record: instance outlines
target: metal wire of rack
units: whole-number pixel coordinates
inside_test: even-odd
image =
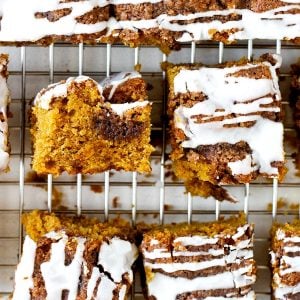
[[[243,209],[247,216],[253,215],[264,218],[270,216],[274,221],[278,215],[277,203],[278,197],[278,179],[274,178],[272,183],[265,181],[251,183],[251,189],[249,184],[244,185],[241,199],[241,205],[236,207],[226,206],[222,209],[223,203],[216,201],[214,206],[210,204],[208,208],[202,209],[189,192],[184,203],[179,208],[167,209],[167,199],[166,194],[171,195],[170,189],[180,188],[183,192],[182,182],[167,180],[166,172],[167,155],[167,140],[166,107],[167,92],[165,80],[166,75],[164,71],[149,72],[145,70],[144,74],[156,77],[161,81],[162,98],[156,102],[161,106],[161,123],[157,126],[153,126],[152,130],[160,135],[160,153],[155,153],[152,158],[159,161],[159,166],[156,178],[152,181],[139,180],[139,175],[133,171],[131,175],[131,180],[117,181],[111,181],[111,172],[106,172],[101,180],[90,178],[86,179],[80,174],[69,180],[55,179],[48,174],[46,191],[47,197],[47,209],[53,212],[53,187],[60,186],[76,187],[76,209],[69,208],[68,212],[78,214],[102,214],[107,221],[111,214],[124,214],[131,215],[132,225],[136,224],[138,215],[150,215],[158,213],[158,222],[162,224],[166,221],[166,216],[171,216],[173,220],[177,220],[178,216],[185,217],[188,223],[192,222],[194,216],[202,218],[206,215],[214,215],[215,219],[219,219],[221,214],[231,214]],[[20,106],[21,111],[20,118],[20,125],[10,127],[20,130],[20,151],[11,155],[19,158],[19,180],[0,178],[0,187],[13,185],[19,187],[19,209],[1,206],[0,214],[4,216],[8,213],[19,215],[18,236],[2,237],[0,232],[0,240],[18,240],[18,249],[17,253],[20,258],[22,248],[23,234],[21,222],[22,212],[29,210],[25,206],[26,186],[33,184],[26,182],[26,169],[25,162],[31,154],[26,148],[27,129],[26,116],[28,101],[26,94],[27,82],[27,77],[32,75],[49,77],[49,83],[53,83],[55,76],[70,76],[86,74],[92,76],[107,76],[111,75],[112,55],[112,50],[121,51],[125,47],[118,45],[114,46],[108,45],[100,45],[92,46],[80,44],[77,46],[78,56],[78,72],[70,71],[55,71],[55,51],[58,47],[57,56],[61,51],[60,47],[77,47],[72,45],[58,44],[49,46],[48,52],[49,64],[49,71],[26,70],[27,52],[27,47],[20,47],[20,70],[10,73],[21,77],[20,86],[20,99],[13,100]],[[190,63],[196,62],[198,50],[204,51],[210,49],[216,49],[218,53],[218,63],[224,62],[224,52],[225,48],[247,50],[247,58],[252,59],[254,46],[250,39],[247,44],[239,44],[228,47],[221,43],[206,43],[183,45],[183,50],[190,51]],[[96,71],[84,71],[84,49],[90,47],[106,48],[106,70]],[[83,188],[96,183],[103,185],[104,189],[103,210],[82,207]],[[112,187],[131,187],[131,203],[130,208],[112,209],[110,205],[110,196]],[[250,209],[251,203],[250,198],[252,190],[267,189],[272,195],[272,211],[269,212],[261,207]],[[158,188],[158,209],[138,207],[142,202],[143,193],[139,191],[140,187]],[[268,275],[256,289],[258,297],[262,299],[268,299],[270,295]],[[276,53],[281,54],[281,41],[276,41],[276,45],[269,43],[255,45],[255,49],[276,49]],[[279,185],[283,188],[290,189],[291,193],[300,187],[299,180],[288,180]],[[150,47],[133,48],[134,66],[142,62],[141,51]],[[132,298],[141,297],[142,293],[138,283],[136,282],[132,291]],[[268,272],[267,263],[258,262],[258,269],[262,271],[263,279]],[[262,243],[264,248],[268,239],[266,235],[256,238],[256,243]],[[0,295],[8,295],[11,290],[0,285]],[[299,46],[283,45],[285,50],[299,50]],[[10,267],[14,270],[15,264],[7,264],[0,262],[0,268]],[[165,62],[170,58],[163,54],[159,54],[160,59]],[[293,132],[292,127],[287,127],[284,132]],[[298,211],[287,211],[292,215],[297,215]],[[290,74],[284,73],[281,78],[288,78]],[[45,183],[33,182],[37,186]],[[287,101],[283,101],[283,105],[287,106]],[[279,216],[285,213],[279,210]],[[287,155],[291,161],[291,154]],[[185,197],[182,191],[181,198]],[[56,211],[61,212],[60,208]]]

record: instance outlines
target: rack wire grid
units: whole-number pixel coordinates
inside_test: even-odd
[[[14,271],[21,254],[23,235],[23,231],[20,219],[23,212],[35,209],[91,215],[106,220],[117,215],[131,219],[133,227],[137,221],[163,223],[186,221],[206,221],[243,211],[247,214],[249,221],[254,223],[256,228],[255,255],[258,267],[258,278],[255,288],[258,299],[270,299],[270,281],[271,277],[268,265],[269,230],[274,219],[285,220],[298,216],[300,179],[297,175],[292,156],[296,151],[296,134],[293,128],[292,114],[288,104],[290,80],[290,64],[295,63],[300,55],[300,47],[278,41],[250,41],[228,46],[213,42],[183,44],[182,49],[167,56],[154,47],[147,46],[133,49],[118,45],[75,45],[60,43],[46,47],[33,46],[21,47],[0,47],[0,51],[10,54],[10,76],[8,81],[12,96],[10,126],[11,157],[10,172],[0,176],[0,299],[7,299],[13,290]],[[276,178],[272,180],[260,179],[250,184],[226,187],[233,196],[239,199],[239,203],[218,202],[211,198],[203,199],[186,194],[182,183],[174,178],[168,156],[170,150],[167,139],[166,108],[167,91],[164,72],[160,69],[160,63],[167,60],[175,63],[200,61],[208,64],[237,59],[245,56],[251,59],[267,52],[282,54],[283,59],[280,80],[285,116],[285,147],[288,172],[283,182],[279,184]],[[30,167],[31,149],[27,113],[31,101],[39,90],[49,84],[71,76],[85,74],[99,81],[114,72],[133,70],[136,64],[141,64],[141,74],[152,87],[149,97],[153,104],[152,119],[152,143],[156,149],[151,157],[152,173],[148,175],[111,171],[91,176],[82,175],[70,176],[64,174],[56,178],[49,175],[45,178],[35,176]],[[138,274],[132,292],[132,299],[143,299]],[[277,210],[277,199],[281,205]]]

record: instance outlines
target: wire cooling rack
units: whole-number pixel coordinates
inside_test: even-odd
[[[292,155],[295,151],[295,133],[288,103],[289,85],[290,80],[289,67],[300,55],[300,46],[287,44],[280,41],[256,42],[250,41],[229,46],[218,43],[198,43],[184,44],[182,50],[167,56],[154,47],[144,47],[132,49],[119,45],[73,45],[61,43],[44,48],[36,46],[19,48],[11,47],[2,47],[1,52],[10,53],[10,77],[9,82],[13,97],[11,108],[13,116],[10,120],[10,136],[12,145],[11,172],[0,176],[0,294],[4,299],[12,292],[14,270],[21,253],[23,237],[23,231],[20,219],[23,212],[37,208],[52,211],[94,215],[106,220],[118,214],[131,219],[133,227],[137,221],[166,223],[173,221],[211,220],[243,210],[251,222],[256,224],[255,256],[258,264],[258,281],[255,287],[258,299],[270,299],[270,274],[268,268],[268,239],[270,226],[275,218],[286,219],[286,213],[291,217],[298,215],[298,193],[300,185],[300,178],[296,176]],[[220,63],[226,60],[236,60],[245,55],[248,59],[266,52],[282,54],[283,62],[280,84],[283,95],[283,106],[286,112],[285,121],[285,140],[287,164],[289,171],[283,183],[278,184],[277,177],[271,181],[261,179],[250,184],[226,187],[240,201],[236,204],[221,202],[210,199],[200,199],[184,193],[183,183],[173,178],[168,157],[169,149],[167,137],[166,108],[167,91],[165,81],[165,72],[160,70],[160,62],[166,61],[179,62],[191,62]],[[130,71],[140,63],[142,74],[153,87],[149,97],[153,103],[152,140],[157,148],[151,159],[153,171],[150,177],[135,173],[125,173],[112,171],[92,176],[77,175],[73,176],[63,175],[55,179],[50,175],[43,179],[31,176],[30,165],[31,150],[27,113],[30,102],[38,91],[50,83],[72,76],[86,74],[98,80],[118,71]],[[131,297],[137,299],[142,296],[139,280],[136,279]],[[276,209],[279,198],[280,207]]]

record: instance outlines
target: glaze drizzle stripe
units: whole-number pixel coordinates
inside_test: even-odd
[[[13,300],[27,300],[31,299],[30,289],[34,289],[34,281],[36,268],[41,270],[42,277],[45,283],[45,290],[47,294],[47,299],[60,299],[63,290],[68,290],[68,300],[74,300],[79,292],[78,287],[80,282],[84,277],[87,282],[87,299],[93,299],[94,292],[96,291],[96,299],[113,299],[114,295],[118,292],[120,299],[124,299],[127,288],[127,284],[131,284],[133,277],[131,268],[133,263],[137,257],[138,253],[136,246],[128,241],[122,240],[118,238],[112,238],[108,243],[102,243],[99,252],[99,265],[101,264],[105,272],[100,272],[99,268],[95,266],[90,270],[91,274],[86,279],[88,267],[83,254],[86,249],[86,239],[81,237],[69,237],[63,232],[51,232],[46,236],[52,240],[49,260],[38,265],[36,264],[37,244],[27,235],[25,239],[23,254],[20,264],[18,265],[15,277],[15,290],[13,296]],[[76,250],[73,259],[69,265],[65,266],[65,247],[70,240],[72,243],[76,242]],[[118,258],[112,262],[113,256]],[[123,276],[127,278],[123,283]],[[115,279],[109,278],[107,274]]]
[[[300,23],[299,14],[288,13],[288,11],[296,10],[300,8],[299,1],[295,0],[287,1],[280,7],[259,13],[246,9],[232,9],[209,11],[185,15],[181,14],[173,16],[166,14],[167,9],[155,19],[135,21],[118,21],[112,15],[107,21],[85,24],[78,22],[77,19],[96,8],[111,5],[135,4],[136,5],[163,2],[158,0],[147,1],[141,0],[94,0],[70,2],[63,3],[58,0],[50,1],[27,0],[26,3],[22,0],[2,0],[0,4],[0,13],[2,17],[1,24],[0,41],[5,42],[34,42],[50,36],[70,36],[78,34],[97,34],[102,33],[102,38],[107,30],[107,35],[117,36],[119,34],[114,30],[119,30],[128,29],[133,31],[156,28],[160,30],[168,30],[172,32],[181,32],[178,42],[186,42],[212,39],[216,32],[227,32],[229,41],[244,39],[294,39],[299,37],[300,27]],[[35,18],[35,12],[49,12],[62,9],[67,9],[71,12],[54,22],[50,22],[45,18]],[[236,15],[240,16],[237,20],[225,22],[217,20],[206,22],[197,22],[203,18],[212,18],[215,16],[229,16]],[[182,21],[192,21],[188,24],[182,24]]]
[[[39,92],[35,98],[33,104],[34,105],[41,108],[46,110],[50,110],[52,101],[55,101],[56,98],[62,98],[67,97],[68,92],[68,88],[73,82],[78,83],[82,82],[91,81],[98,87],[100,97],[102,97],[103,90],[108,87],[112,85],[112,89],[110,93],[110,99],[117,88],[122,84],[128,80],[135,78],[139,78],[142,76],[136,72],[123,72],[115,75],[103,81],[99,84],[92,79],[86,76],[71,77],[64,81],[50,85],[47,89],[44,89]],[[131,109],[147,107],[145,106],[150,105],[150,101],[144,100],[146,101],[136,101],[131,103],[113,104],[108,101],[104,104],[113,110],[113,112],[121,116],[127,111]]]
[[[225,294],[219,297],[201,297],[201,299],[223,299],[226,297],[234,299],[255,299],[255,295],[251,288],[256,279],[255,270],[255,264],[253,258],[253,230],[251,224],[246,224],[236,228],[236,231],[229,235],[217,234],[211,237],[188,233],[184,236],[171,237],[169,241],[170,246],[162,241],[164,247],[160,247],[160,241],[148,239],[142,243],[142,250],[147,278],[148,295],[153,296],[158,300],[173,300],[187,295],[197,298],[197,291],[207,291],[208,295],[210,290],[224,289],[224,293],[229,289],[239,289],[240,296]],[[199,252],[190,251],[189,248],[193,249],[198,247],[202,247],[203,251]],[[203,256],[196,256],[200,253]],[[175,245],[178,250],[174,249]],[[176,253],[180,255],[176,257]]]
[[[239,288],[254,283],[255,279],[255,276],[241,275],[246,272],[247,269],[242,269],[237,272],[228,272],[211,276],[205,277],[199,277],[191,280],[184,278],[172,278],[165,275],[159,273],[155,273],[154,278],[148,283],[148,287],[149,295],[155,296],[159,300],[172,300],[176,299],[176,296],[183,293],[198,290],[210,290],[218,288],[221,289],[235,288],[235,287]]]

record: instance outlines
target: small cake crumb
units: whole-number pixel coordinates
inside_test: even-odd
[[[97,185],[94,184],[90,185],[91,192],[92,191],[95,193],[102,193],[103,191],[103,186],[101,185]]]
[[[120,208],[121,207],[120,198],[117,196],[115,196],[112,200],[112,204],[113,208]]]

